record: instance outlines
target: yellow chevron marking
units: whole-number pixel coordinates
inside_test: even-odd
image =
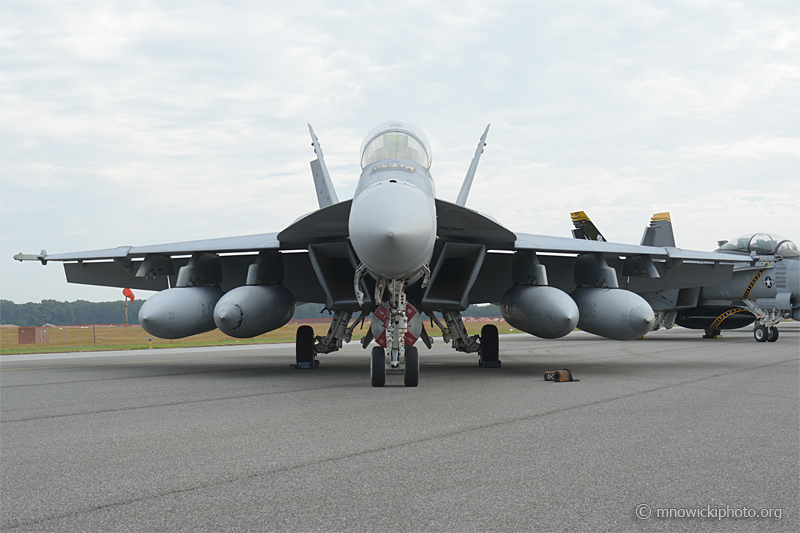
[[[586,214],[582,211],[579,211],[570,213],[573,222],[576,222],[582,220],[590,221],[590,220]]]
[[[718,329],[719,325],[727,318],[732,315],[746,310],[742,308],[736,308],[734,309],[730,309],[726,311],[716,318],[709,328],[710,330]]]
[[[664,220],[672,222],[671,221],[671,220],[669,212],[664,212],[660,213],[657,213],[652,216],[651,221],[654,222]]]
[[[773,262],[769,262],[764,264],[764,268],[760,269],[751,280],[744,292],[741,299],[745,299],[749,298],[750,293],[760,278],[767,269]]]

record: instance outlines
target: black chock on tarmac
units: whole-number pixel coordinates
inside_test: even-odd
[[[567,369],[552,371],[548,371],[544,372],[544,381],[563,382],[576,382],[581,381],[574,378],[571,370]]]

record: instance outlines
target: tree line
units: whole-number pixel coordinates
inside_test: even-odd
[[[6,325],[11,324],[19,326],[41,326],[45,324],[51,324],[60,326],[88,324],[125,324],[125,301],[95,302],[80,300],[72,302],[62,302],[47,299],[37,303],[32,302],[20,304],[7,300],[0,300],[0,323]],[[138,312],[145,300],[136,300],[128,303],[128,324],[138,324]]]
[[[61,302],[54,300],[43,300],[39,303],[28,302],[21,305],[8,300],[0,300],[0,324],[20,326],[42,326],[46,324],[57,326],[75,326],[83,324],[125,324],[125,301],[105,302],[89,302],[85,300],[77,300],[73,302]],[[331,316],[321,304],[298,305],[293,317],[296,321],[312,318],[327,318]],[[478,306],[474,305],[462,313],[463,316],[500,316],[500,309],[495,305]],[[128,303],[128,324],[139,324],[139,311],[146,300],[136,300]]]
[[[39,303],[32,302],[20,304],[7,300],[0,300],[0,324],[29,327],[50,324],[61,326],[89,324],[125,324],[125,301],[95,302],[80,300],[72,302],[61,302],[54,300],[43,300]],[[293,318],[297,320],[317,318],[326,318],[330,316],[322,304],[305,304],[297,307]],[[496,305],[478,306],[472,305],[461,315],[474,317],[487,316],[500,316],[500,310]],[[128,303],[128,324],[138,324],[139,309],[146,300],[138,299]]]

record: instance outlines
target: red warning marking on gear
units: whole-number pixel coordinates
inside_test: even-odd
[[[408,329],[404,337],[404,343],[409,346],[411,346],[415,343],[418,338],[418,336],[412,334]],[[405,311],[408,321],[410,321],[412,317],[416,315],[418,311],[414,307],[409,304],[408,303]]]
[[[406,345],[411,346],[415,343],[418,338],[419,337],[415,336],[410,332],[406,332],[405,336],[404,337],[404,341]]]
[[[380,346],[384,348],[386,348],[386,332],[385,327],[378,337],[375,338],[376,343]]]
[[[386,348],[387,345],[386,330],[390,325],[390,319],[388,307],[384,304],[374,311],[374,315],[375,319],[383,324],[383,327],[380,334],[374,339],[379,346]],[[411,346],[418,340],[419,336],[412,333],[411,331],[407,330],[404,336],[404,344]],[[409,321],[418,314],[418,310],[408,303],[405,310],[405,314],[408,322]]]
[[[384,325],[388,323],[389,319],[389,314],[387,308],[383,306],[379,306],[377,310],[374,313],[375,318],[382,322]]]

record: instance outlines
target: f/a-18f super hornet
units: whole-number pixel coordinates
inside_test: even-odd
[[[678,286],[664,290],[651,290],[638,284],[636,280],[622,285],[642,296],[653,308],[655,315],[653,330],[662,327],[670,328],[675,324],[688,328],[705,330],[704,338],[719,338],[722,329],[736,329],[754,323],[754,337],[757,342],[776,341],[779,335],[777,324],[785,318],[800,320],[800,252],[794,242],[774,234],[759,233],[742,236],[732,241],[719,241],[717,253],[728,253],[745,261],[735,265],[730,279],[727,283],[712,282],[700,278],[682,277]],[[642,245],[661,246],[675,246],[675,241],[669,213],[654,214],[642,238]],[[603,240],[603,236],[583,211],[571,213],[575,228],[572,234],[578,239]]]
[[[757,233],[743,236],[731,241],[720,241],[717,251],[751,258],[751,265],[736,265],[730,284],[707,286],[701,290],[697,308],[678,313],[676,322],[683,327],[705,329],[705,337],[718,338],[721,329],[732,329],[754,323],[754,337],[757,342],[777,341],[779,333],[776,325],[783,319],[790,318],[800,322],[800,252],[795,243],[776,234]]]
[[[459,313],[474,303],[498,303],[509,325],[541,338],[565,337],[575,326],[612,339],[636,339],[651,329],[654,313],[643,297],[618,288],[618,273],[632,273],[661,287],[665,271],[689,269],[728,282],[736,258],[728,254],[690,251],[660,246],[636,246],[511,232],[491,218],[465,206],[489,128],[483,133],[455,203],[435,197],[430,144],[422,131],[407,123],[390,121],[373,128],[366,136],[359,152],[362,171],[352,200],[340,201],[332,184],[317,137],[308,126],[317,158],[310,163],[320,209],[297,220],[281,232],[148,246],[130,246],[87,252],[56,254],[17,254],[16,260],[63,261],[68,282],[160,291],[144,303],[138,316],[145,331],[162,338],[181,338],[218,328],[232,337],[249,338],[281,327],[289,321],[298,302],[321,303],[334,314],[327,335],[315,337],[309,325],[297,330],[296,355],[298,368],[314,367],[319,354],[334,352],[351,339],[354,328],[371,315],[371,326],[362,342],[365,349],[374,338],[371,360],[371,385],[385,384],[386,368],[403,368],[405,385],[417,386],[419,378],[418,338],[430,348],[431,341],[420,314],[425,313],[457,351],[477,354],[482,367],[500,367],[498,333],[496,326],[485,326],[480,335],[468,335]],[[689,260],[703,263],[680,265]]]

